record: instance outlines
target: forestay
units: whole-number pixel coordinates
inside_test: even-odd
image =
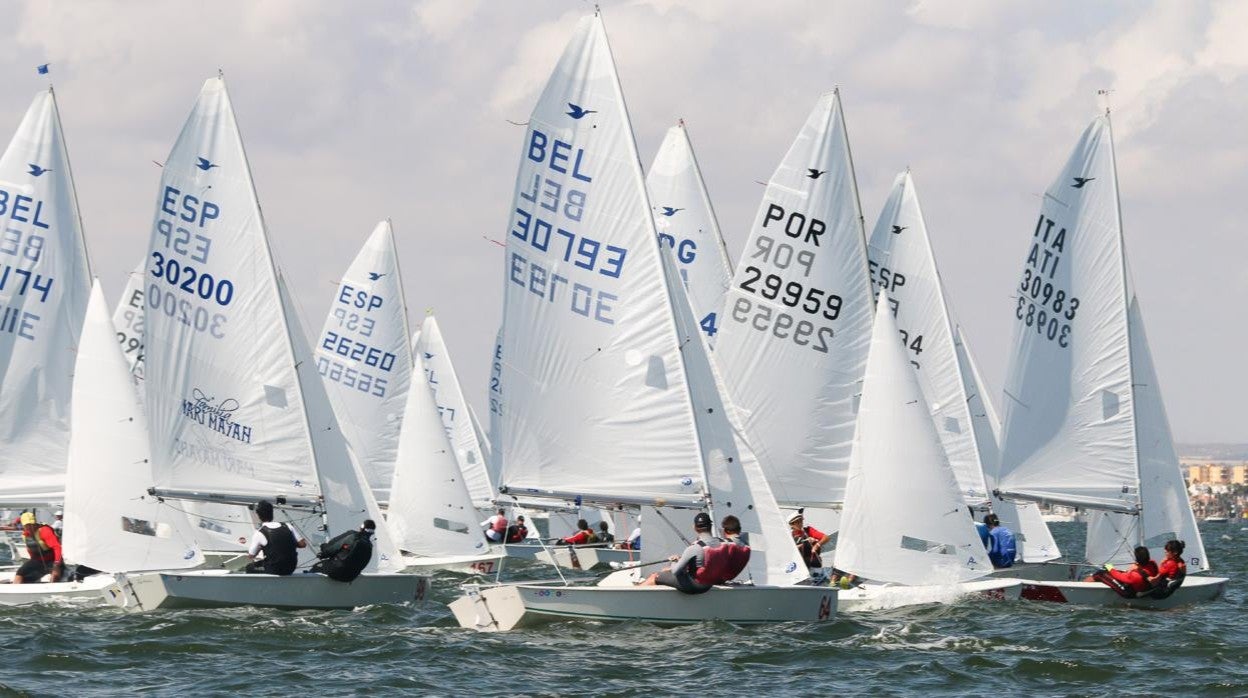
[[[520,495],[526,490],[557,490],[606,499],[618,497],[699,500],[702,492],[700,453],[685,373],[661,267],[658,242],[629,120],[600,18],[583,18],[559,61],[528,122],[508,231],[503,334],[507,338],[500,379],[507,395],[495,457],[502,461],[501,485]]]
[[[99,282],[94,283],[77,351],[73,385],[72,420],[65,499],[64,557],[67,561],[107,572],[189,568],[204,562],[184,513],[145,493],[151,481],[147,425],[132,382],[129,363],[120,345]]]
[[[190,115],[163,168],[147,259],[145,299],[146,401],[157,485],[170,489],[193,490],[245,498],[283,494],[308,498],[318,495],[313,451],[287,325],[277,287],[275,270],[244,149],[223,78],[207,79]]]
[[[683,120],[676,126],[669,128],[646,178],[657,231],[662,245],[671,249],[678,264],[681,280],[688,295],[701,329],[712,344],[718,329],[725,296],[731,282],[732,268],[714,211]]]
[[[875,318],[854,441],[835,562],[835,567],[875,581],[914,585],[941,584],[968,581],[988,574],[993,569],[968,513],[959,486],[929,412],[912,364],[909,347],[898,340],[898,326],[892,315],[889,296],[882,289]]]
[[[391,223],[379,222],[335,289],[322,331],[316,344],[316,366],[348,444],[377,499],[387,501],[396,457],[404,403],[413,372],[406,304]]]
[[[427,314],[418,333],[414,351],[424,366],[425,377],[433,395],[456,461],[472,499],[478,506],[489,507],[495,495],[495,490],[487,468],[476,424],[463,393],[446,345],[434,314]]]
[[[90,272],[71,170],[54,93],[49,89],[36,95],[0,161],[0,210],[5,226],[0,238],[0,504],[34,504],[58,501],[64,496],[74,354],[90,290]]]
[[[980,462],[984,464],[984,476],[989,492],[997,490],[1000,422],[961,326],[954,326],[954,341],[969,412],[980,456]],[[1036,563],[1060,558],[1061,553],[1036,503],[1006,499],[994,495],[991,508],[998,516],[1003,526],[1015,533],[1019,557],[1025,562]]]
[[[722,368],[734,403],[740,410],[777,499],[786,505],[825,505],[842,501],[869,337],[873,303],[861,213],[839,94],[834,92],[821,97],[769,183],[733,280],[716,343],[717,362]]]
[[[122,294],[113,315],[113,322],[116,327],[118,340],[136,381],[142,381],[144,368],[143,351],[144,318],[145,314],[144,287],[146,261],[142,261],[128,276]]]
[[[392,487],[393,496],[388,512],[388,521],[399,547],[405,551],[428,557],[472,555],[485,552],[486,544],[478,523],[479,518],[450,442],[431,386],[415,380],[407,396]],[[422,355],[418,354],[414,361],[417,372],[424,370]]]

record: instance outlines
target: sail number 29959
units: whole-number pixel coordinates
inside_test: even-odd
[[[734,303],[731,316],[734,321],[748,325],[756,331],[766,333],[780,339],[790,339],[799,346],[809,346],[815,351],[828,354],[828,342],[833,336],[833,330],[825,326],[817,326],[809,320],[797,320],[788,313],[776,310],[773,306],[760,303],[754,303],[749,298],[739,297]]]

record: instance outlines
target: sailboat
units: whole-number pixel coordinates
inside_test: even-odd
[[[31,508],[63,501],[70,434],[71,379],[81,326],[90,293],[90,270],[73,179],[54,92],[50,87],[37,94],[0,160],[0,201],[3,205],[4,230],[0,237],[0,506],[7,508]]]
[[[97,281],[92,290],[76,354],[71,411],[73,427],[69,443],[65,503],[63,554],[67,565],[84,565],[100,572],[78,581],[0,585],[0,606],[53,600],[104,603],[103,590],[115,582],[111,573],[147,570],[192,568],[204,562],[184,513],[145,493],[151,477],[146,422],[131,381],[130,368],[109,315],[107,303]]]
[[[837,530],[837,509],[843,500],[858,401],[870,337],[873,302],[863,222],[839,92],[821,96],[775,173],[771,176],[737,268],[714,347],[734,404],[739,408],[770,483],[782,507],[805,508],[806,521],[829,534]]]
[[[714,516],[738,515],[754,550],[746,575],[754,584],[717,588],[693,597],[665,587],[510,584],[472,588],[450,606],[462,627],[494,632],[555,618],[644,619],[657,622],[827,620],[835,613],[836,590],[796,584],[807,577],[757,461],[721,396],[715,370],[673,264],[659,243],[627,113],[602,21],[598,13],[580,21],[530,117],[510,220],[505,275],[503,382],[508,393],[499,436],[503,493],[602,504],[648,505],[676,511],[710,510]],[[658,556],[679,550],[660,550],[647,544],[647,551]]]
[[[406,304],[392,226],[388,220],[379,222],[333,292],[329,311],[316,345],[316,364],[348,445],[368,479],[368,483],[378,501],[385,504],[389,498],[388,489],[393,475],[404,406],[413,371]]]
[[[164,167],[149,246],[145,295],[145,402],[151,435],[155,495],[168,500],[196,500],[247,507],[262,497],[272,500],[281,516],[300,524],[312,544],[361,525],[363,519],[382,520],[381,512],[339,428],[292,301],[274,263],[240,135],[223,77],[208,79]],[[401,568],[398,551],[384,526],[378,526],[373,558],[366,572],[348,585],[308,572],[286,577],[261,574],[229,574],[221,570],[121,575],[107,591],[111,602],[132,611],[180,607],[255,605],[295,608],[348,608],[366,604],[415,601],[424,597],[428,579],[395,573]]]
[[[858,610],[954,600],[973,593],[986,593],[995,598],[1018,597],[1021,581],[983,578],[994,571],[972,521],[967,517],[964,495],[944,443],[936,428],[912,363],[910,342],[900,341],[898,323],[892,315],[897,302],[881,289],[876,312],[855,433],[835,561],[836,568],[871,581],[840,593],[841,610]]]
[[[871,280],[876,289],[888,291],[892,312],[909,359],[917,375],[923,394],[966,504],[981,516],[989,510],[991,486],[999,458],[998,435],[995,412],[973,365],[970,349],[948,305],[912,175],[908,170],[898,175],[870,238],[869,251]],[[1005,526],[1016,533],[1020,560],[1031,563],[1056,559],[1061,553],[1034,503],[997,499],[990,504]]]
[[[1134,546],[1147,546],[1155,560],[1161,560],[1163,544],[1172,539],[1186,540],[1187,579],[1165,599],[1150,595],[1127,600],[1099,582],[1038,581],[1024,586],[1023,598],[1101,605],[1164,607],[1215,599],[1223,592],[1227,579],[1193,574],[1210,568],[1185,489],[1126,258],[1111,123],[1107,112],[1088,125],[1066,164],[1045,195],[1019,283],[1014,290],[1015,331],[1006,386],[1006,414],[998,489],[1002,497],[1079,507],[1090,515],[1084,560],[1091,565],[1130,563]]]
[[[669,128],[646,177],[646,183],[653,206],[656,228],[661,242],[675,256],[682,281],[702,330],[712,345],[717,334],[726,294],[731,284],[732,269],[725,244],[684,121],[680,119],[676,126]]]

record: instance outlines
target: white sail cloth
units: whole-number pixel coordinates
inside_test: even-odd
[[[388,220],[378,223],[335,289],[329,311],[315,347],[316,366],[348,444],[376,497],[386,502],[396,459],[404,405],[412,373],[407,310],[392,227]]]
[[[74,354],[90,290],[90,271],[72,175],[55,97],[51,89],[37,94],[0,160],[0,208],[6,221],[0,236],[0,504],[37,504],[61,500],[64,495]]]
[[[868,343],[873,304],[862,220],[839,96],[834,92],[821,97],[769,183],[732,282],[715,347],[734,404],[739,408],[778,501],[788,505],[828,505],[842,500]]]
[[[911,585],[924,585],[967,581],[989,574],[993,569],[967,510],[959,485],[929,412],[912,364],[909,346],[900,341],[886,291],[881,290],[864,380],[835,561],[836,567],[871,580]]]
[[[424,374],[428,385],[432,391],[456,460],[472,498],[478,506],[489,507],[496,494],[486,463],[478,426],[463,393],[446,344],[434,315],[429,313],[425,318],[414,342],[413,352],[424,367]]]
[[[726,293],[731,283],[732,271],[725,244],[683,119],[677,126],[669,128],[647,175],[646,180],[660,242],[671,251],[676,261],[682,283],[688,295],[700,328],[712,345],[718,330]]]
[[[136,381],[141,381],[143,377],[143,343],[145,307],[144,292],[144,284],[146,261],[144,260],[127,277],[126,283],[113,315],[113,323],[117,330],[117,338]]]
[[[78,347],[74,372],[71,434],[65,500],[63,555],[67,561],[110,572],[189,568],[204,562],[185,514],[145,492],[152,479],[146,421],[133,385],[129,363],[121,348],[98,280],[92,290]]]

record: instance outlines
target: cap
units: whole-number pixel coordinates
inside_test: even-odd
[[[711,516],[705,512],[698,512],[694,519],[694,528],[700,530],[709,530],[713,527]]]
[[[62,510],[58,510],[54,512],[54,516],[59,516],[57,517],[63,516],[63,512]]]
[[[803,519],[803,513],[799,511],[795,511],[788,517],[787,522],[790,524]]]
[[[20,522],[22,526],[34,524],[37,522],[36,519],[35,514],[31,512],[23,512],[20,516]]]
[[[375,531],[376,527],[374,520],[370,519],[366,519],[363,523],[361,529],[367,531]]]

